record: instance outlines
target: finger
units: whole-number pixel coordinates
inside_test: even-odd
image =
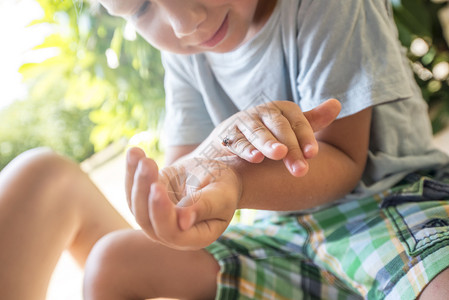
[[[284,163],[292,175],[298,177],[304,176],[308,171],[308,163],[306,159],[312,158],[314,154],[318,151],[318,145],[313,132],[307,120],[299,108],[283,113],[291,125],[291,130],[295,136],[295,141],[290,140],[286,142],[289,150],[288,154],[284,157]]]
[[[179,221],[180,225],[182,222],[182,216],[186,216],[186,224],[188,224],[183,230],[178,243],[191,249],[199,249],[204,248],[213,243],[226,229],[229,225],[232,215],[230,216],[229,220],[218,218],[202,218],[201,220],[196,217],[196,214],[192,213],[194,211],[191,207],[185,208],[177,208]]]
[[[338,100],[330,99],[320,105],[312,110],[303,114],[299,106],[293,106],[292,109],[287,110],[283,110],[283,114],[289,121],[296,136],[300,148],[296,148],[297,144],[286,142],[289,147],[289,152],[284,159],[284,163],[293,175],[298,177],[303,176],[308,172],[308,163],[305,159],[313,158],[318,152],[318,144],[315,137],[314,132],[321,130],[328,126],[333,122],[340,112],[341,106]]]
[[[283,118],[279,113],[272,118],[282,119],[269,123],[273,125],[268,128],[266,123],[260,119],[265,117],[261,114],[248,117],[242,119],[237,126],[239,131],[244,135],[246,140],[258,150],[266,157],[275,160],[281,159],[287,154],[288,150],[287,146],[282,143],[272,132],[270,129],[274,129],[278,126],[282,126]]]
[[[196,220],[195,213],[191,210],[183,212],[183,217],[180,221],[178,217],[178,207],[170,201],[165,187],[159,183],[154,183],[151,187],[151,191],[149,199],[149,211],[154,232],[154,239],[163,244],[172,248],[183,250],[199,249],[208,246],[201,241],[208,235],[200,234],[194,230],[184,231],[184,229],[191,229],[193,224]]]
[[[217,189],[217,184],[212,184],[193,194],[188,196],[195,199],[186,200],[185,202],[193,203],[192,205],[184,207],[177,207],[178,213],[178,221],[180,225],[180,229],[184,231],[188,231],[195,226],[197,226],[203,222],[209,222],[214,221],[214,227],[205,228],[203,227],[198,227],[194,230],[201,230],[201,235],[208,235],[219,236],[226,228],[235,210],[235,205],[233,206],[231,201],[221,200],[223,201],[217,201],[217,197],[216,193]],[[222,195],[221,199],[231,199],[231,196]],[[227,192],[223,190],[223,194]]]
[[[281,107],[277,110],[271,109],[269,114],[261,114],[262,121],[265,125],[272,133],[275,138],[286,147],[286,153],[280,158],[283,158],[284,163],[291,174],[295,176],[304,176],[308,169],[308,164],[303,154],[301,147],[300,141],[295,131],[295,128],[292,128],[292,123],[296,122],[297,126],[301,126],[304,124],[305,128],[297,129],[300,132],[307,130],[311,135],[312,141],[316,142],[311,129],[306,119],[297,105],[293,103],[289,103],[288,107],[282,110],[283,114],[275,112],[280,111]],[[274,103],[270,103],[270,105],[277,105]]]
[[[135,173],[138,163],[141,158],[145,157],[145,154],[143,150],[139,148],[135,147],[132,147],[134,148],[130,148],[127,152],[126,158],[126,162],[125,186],[126,197],[128,204],[128,206],[131,210],[131,193],[134,180],[134,177]]]
[[[314,132],[320,131],[328,126],[335,120],[339,113],[341,109],[341,105],[339,101],[335,99],[329,99],[310,111],[303,113],[304,116],[307,122],[300,121],[294,128],[301,148],[303,152],[305,158],[309,159],[315,156],[318,152],[318,145],[315,138],[315,135],[308,131],[303,131],[299,130],[302,126],[309,128]]]
[[[159,183],[155,183],[151,185],[151,192],[149,198],[149,214],[155,235],[159,241],[171,246],[177,245],[179,246],[181,242],[179,238],[181,231],[178,225],[177,217],[177,213],[174,205],[169,198],[165,186]]]
[[[216,192],[217,187],[209,186],[187,197],[195,197],[195,199],[184,199],[179,202],[192,203],[192,205],[182,207],[174,204],[170,201],[163,185],[156,183],[151,186],[150,201],[150,210],[151,220],[157,240],[173,248],[184,249],[197,249],[205,247],[210,244],[220,236],[227,227],[235,209],[232,205],[226,205],[229,201],[210,201],[217,198]]]
[[[289,122],[295,134],[300,147],[301,148],[305,158],[311,158],[317,153],[318,149],[318,145],[314,135],[314,132],[308,120],[298,105],[292,105],[291,109],[282,111],[284,115]]]
[[[317,132],[325,128],[331,124],[337,117],[341,110],[341,105],[339,101],[335,99],[329,99],[313,109],[304,113],[304,114],[312,128],[313,132]]]
[[[152,159],[146,158],[142,158],[139,162],[135,174],[134,178],[134,182],[131,194],[131,209],[135,217],[136,221],[142,228],[146,232],[150,234],[153,232],[149,214],[148,211],[149,206],[148,201],[150,192],[150,188],[151,184],[157,181],[158,177],[158,169],[156,163]]]
[[[258,163],[262,162],[264,158],[264,154],[261,152],[252,144],[248,140],[238,128],[235,128],[232,132],[228,131],[227,135],[222,138],[222,145],[228,148],[231,152],[248,161],[254,163]]]

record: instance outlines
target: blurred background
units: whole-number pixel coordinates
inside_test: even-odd
[[[0,0],[0,170],[12,159],[25,150],[40,146],[46,146],[80,163],[118,209],[132,222],[126,207],[122,190],[123,154],[128,145],[140,145],[150,155],[160,160],[163,156],[163,150],[159,139],[164,112],[163,71],[160,61],[160,54],[139,36],[131,25],[122,20],[108,15],[104,9],[93,1],[77,0]],[[448,0],[391,0],[401,42],[405,47],[415,76],[429,107],[434,133],[442,132],[449,124],[449,9]],[[52,280],[48,299],[81,299],[80,289],[82,273],[65,253]]]
[[[8,0],[0,0],[0,9],[0,86],[1,93],[0,104],[0,169],[18,154],[29,148],[45,145],[80,162],[117,141],[131,138],[137,133],[150,130],[151,140],[146,141],[148,149],[159,153],[158,133],[160,121],[163,116],[163,73],[159,52],[143,41],[129,24],[118,18],[111,17],[97,4],[91,4],[80,0]]]
[[[134,28],[123,20],[109,16],[101,6],[84,0],[0,0],[0,88],[2,96],[0,100],[0,170],[15,156],[27,149],[45,145],[80,162],[120,140],[128,140],[140,133],[133,141],[143,144],[152,155],[161,155],[159,139],[160,126],[164,108],[163,73],[159,53],[136,34]],[[394,6],[395,19],[398,26],[401,41],[407,49],[411,64],[429,107],[435,133],[446,127],[449,120],[449,55],[446,28],[449,22],[447,1],[415,0],[391,0]]]

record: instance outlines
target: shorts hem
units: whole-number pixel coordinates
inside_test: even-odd
[[[386,300],[401,299],[414,299],[419,296],[426,286],[437,276],[443,271],[449,267],[449,246],[445,246],[428,255],[420,262],[413,267],[397,282],[393,291],[386,295],[384,299]],[[395,291],[402,291],[402,294],[398,295]]]
[[[211,254],[215,259],[218,263],[220,267],[220,271],[217,275],[217,291],[215,299],[222,299],[227,300],[238,299],[239,295],[240,262],[237,254],[234,253],[221,243],[217,241],[205,248],[205,250]]]

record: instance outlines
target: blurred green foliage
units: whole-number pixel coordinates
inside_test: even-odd
[[[124,137],[129,138],[137,133],[149,129],[158,131],[164,108],[163,70],[160,60],[160,53],[143,40],[124,20],[111,16],[99,5],[80,0],[36,0],[43,9],[44,15],[41,19],[33,21],[30,26],[45,24],[52,26],[53,31],[37,49],[50,48],[56,49],[58,54],[42,63],[24,64],[20,70],[29,88],[29,95],[27,100],[18,102],[0,113],[0,169],[15,156],[27,149],[39,146],[49,146],[61,153],[79,161],[104,148],[112,142]],[[154,142],[150,150],[159,152],[159,142]]]
[[[408,50],[408,56],[412,64],[416,79],[429,106],[433,129],[435,133],[448,126],[449,118],[449,83],[448,79],[449,65],[449,49],[447,41],[445,38],[441,22],[444,17],[447,22],[449,15],[447,14],[443,17],[438,16],[442,11],[448,8],[448,1],[414,0],[391,0],[393,5],[395,20],[399,33],[399,37],[402,43]]]
[[[11,107],[0,112],[0,169],[14,157],[24,150],[42,145],[51,147],[61,153],[79,161],[102,149],[112,142],[124,137],[129,138],[149,128],[153,131],[149,142],[139,141],[149,147],[148,151],[160,154],[159,141],[157,134],[163,114],[163,69],[160,62],[160,54],[132,30],[123,19],[110,16],[99,4],[91,4],[85,0],[37,0],[44,12],[44,17],[29,25],[50,24],[54,32],[36,49],[51,48],[57,49],[57,55],[41,63],[23,65],[20,70],[30,90],[28,99],[14,103]],[[415,74],[424,96],[430,106],[433,126],[435,133],[448,124],[449,116],[449,89],[447,76],[436,75],[435,68],[449,61],[448,47],[437,14],[448,5],[446,1],[439,3],[429,0],[391,0],[401,41],[406,48]],[[417,54],[412,45],[418,40],[424,41],[425,51]]]
[[[56,89],[47,97],[36,98],[31,101],[18,101],[12,104],[8,109],[0,111],[0,170],[13,158],[25,150],[44,145],[79,161],[93,154],[94,150],[89,138],[89,133],[93,128],[93,124],[89,118],[89,110],[80,110],[77,108],[60,101],[58,95],[62,95],[62,89]]]

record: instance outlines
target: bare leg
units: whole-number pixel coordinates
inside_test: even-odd
[[[68,248],[80,265],[84,265],[91,248],[99,238],[112,231],[129,227],[125,220],[116,212],[99,191],[75,163],[61,157],[48,150],[36,149],[23,154],[17,158],[0,173],[0,290],[2,299],[44,299],[51,274],[63,250]]]
[[[84,296],[86,300],[145,299],[149,298],[162,297],[189,299],[214,299],[216,291],[216,278],[220,267],[211,254],[203,250],[195,251],[180,251],[165,247],[152,241],[141,231],[129,230],[124,230],[107,235],[96,244],[86,264],[84,287]]]
[[[447,270],[442,271],[438,276],[433,279],[423,291],[420,296],[419,299],[423,300],[427,299],[432,300],[439,300],[448,299],[449,289],[449,269],[445,269]]]

